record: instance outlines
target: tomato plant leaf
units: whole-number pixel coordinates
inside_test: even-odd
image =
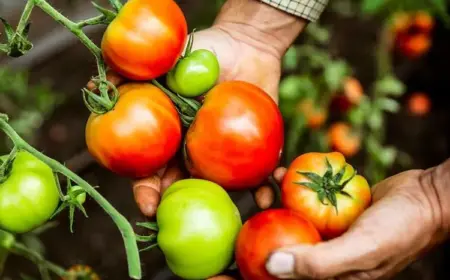
[[[325,44],[329,42],[330,36],[329,30],[325,28],[320,26],[321,25],[314,23],[312,23],[308,25],[305,31],[312,39],[321,44]]]
[[[8,41],[10,41],[12,40],[15,33],[15,32],[12,27],[4,18],[0,17],[0,21],[3,23],[5,31],[6,36]]]
[[[353,198],[348,192],[344,191],[340,191],[340,195],[341,194],[349,198]]]
[[[300,185],[308,188],[314,191],[319,192],[321,190],[320,186],[314,183],[308,182],[294,182],[294,184]]]
[[[333,174],[333,170],[332,166],[327,157],[325,159],[327,167],[327,169],[323,177],[326,178],[331,178]]]
[[[350,70],[348,66],[345,61],[341,60],[337,60],[339,61],[334,61],[326,66],[324,73],[324,78],[328,86],[329,90],[333,92],[336,91],[341,87],[342,83],[345,78],[350,72]]]
[[[108,24],[114,20],[116,18],[117,14],[117,13],[111,10],[105,8],[96,3],[97,2],[91,1],[92,5],[103,15],[105,16],[105,20],[103,22],[104,24]]]
[[[363,13],[369,14],[373,14],[377,13],[382,10],[389,1],[390,0],[363,0],[361,6]]]
[[[381,110],[375,110],[369,115],[368,120],[368,124],[371,129],[375,131],[379,130],[382,126],[383,122],[383,116]]]
[[[140,242],[152,242],[156,241],[157,237],[157,234],[151,234],[147,236],[140,235],[136,234],[136,240]]]
[[[391,95],[397,97],[398,97],[404,94],[406,90],[406,87],[400,80],[393,76],[390,75],[383,78],[375,83],[375,90],[378,95]]]
[[[385,111],[392,112],[390,113],[395,113],[399,111],[400,110],[400,106],[398,102],[396,100],[389,98],[385,98],[384,97],[377,99],[375,102],[376,106]]]
[[[379,155],[379,158],[382,164],[387,167],[391,166],[394,162],[398,153],[396,149],[392,147],[387,147],[382,149]]]
[[[322,177],[319,175],[315,173],[311,172],[305,172],[297,171],[297,173],[304,176],[314,183],[319,184],[321,184],[322,180]]]
[[[282,63],[283,67],[284,70],[288,70],[289,71],[294,70],[297,68],[298,62],[298,51],[296,47],[294,46],[293,46],[289,48],[283,57]]]
[[[345,173],[345,169],[347,168],[343,167],[336,175],[334,178],[334,181],[338,183],[340,183],[340,182],[342,179]]]

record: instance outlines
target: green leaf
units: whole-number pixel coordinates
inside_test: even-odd
[[[386,147],[388,148],[383,148],[379,154],[379,159],[382,164],[386,167],[390,167],[394,163],[397,156],[398,152],[395,148],[391,147]]]
[[[295,46],[291,46],[285,54],[283,58],[283,62],[282,64],[284,69],[287,70],[295,70],[298,64],[298,57],[297,50]]]
[[[157,237],[157,234],[153,234],[146,236],[144,236],[136,234],[136,240],[139,242],[152,242],[156,241]]]
[[[444,0],[430,0],[426,2],[430,2],[432,7],[430,8],[437,14],[438,14],[441,19],[446,23],[447,27],[448,27],[450,22],[450,18],[448,12],[448,1]]]
[[[376,82],[375,86],[375,90],[377,94],[382,95],[391,95],[397,97],[398,97],[404,94],[406,90],[406,86],[398,79],[393,76],[387,76],[382,79]]]
[[[297,171],[297,173],[304,176],[314,183],[319,184],[322,182],[322,177],[319,175],[315,173],[311,172],[303,172]]]
[[[5,31],[7,38],[8,41],[11,41],[13,39],[15,32],[12,27],[4,18],[0,17],[0,21],[3,23]]]
[[[300,185],[308,188],[314,191],[319,192],[320,190],[320,188],[317,184],[309,182],[294,182],[294,184]]]
[[[368,124],[371,130],[377,131],[378,130],[382,127],[383,123],[383,116],[381,111],[379,110],[374,110],[369,116],[368,120]]]
[[[328,29],[321,27],[319,24],[315,23],[310,23],[306,29],[307,34],[312,38],[319,43],[324,44],[328,43],[330,38],[330,34],[328,30]]]
[[[333,174],[333,170],[332,166],[327,157],[326,156],[326,161],[327,169],[323,177],[326,178],[331,178]]]
[[[389,3],[389,0],[363,0],[361,6],[362,12],[365,13],[370,14],[374,14],[380,12],[385,6],[385,5]]]
[[[392,113],[396,113],[400,110],[400,106],[398,102],[396,100],[389,98],[380,98],[376,100],[376,106],[380,108],[382,110],[387,111]]]
[[[350,72],[350,70],[347,64],[343,61],[339,60],[340,61],[335,61],[327,65],[324,72],[324,76],[325,80],[328,85],[329,89],[333,92],[339,90],[345,78]]]
[[[93,6],[102,14],[104,15],[106,19],[105,20],[103,23],[107,24],[111,22],[116,18],[117,14],[116,12],[105,8],[96,3],[97,2],[92,1]]]
[[[0,51],[6,53],[8,52],[8,45],[6,44],[0,44]]]

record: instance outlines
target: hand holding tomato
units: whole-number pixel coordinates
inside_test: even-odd
[[[398,174],[381,182],[373,187],[373,205],[340,237],[312,246],[292,246],[281,249],[273,253],[266,264],[267,270],[273,275],[283,279],[323,279],[338,278],[344,280],[371,280],[388,278],[399,272],[414,260],[433,246],[447,238],[450,227],[450,201],[447,188],[450,175],[450,160],[439,166],[425,171],[421,170],[413,170]]]

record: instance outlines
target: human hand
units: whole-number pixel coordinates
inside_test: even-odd
[[[425,171],[419,170],[408,171],[394,176],[374,186],[373,191],[373,204],[355,223],[344,235],[335,239],[312,246],[299,245],[278,250],[269,257],[266,267],[270,274],[282,279],[320,279],[363,280],[386,279],[397,273],[436,244],[443,241],[448,235],[450,220],[450,204],[448,191],[446,185],[450,177],[450,160],[442,165]]]
[[[281,59],[287,49],[305,25],[305,21],[280,11],[258,1],[229,0],[224,6],[212,27],[195,33],[194,39],[193,50],[200,49],[206,49],[212,51],[218,58],[221,68],[221,73],[219,81],[240,80],[255,84],[264,90],[277,102],[278,96],[278,87],[281,70]],[[174,161],[151,177],[133,182],[133,187],[135,199],[142,213],[149,217],[154,217],[163,191],[175,181],[183,178],[185,175],[180,168],[179,162]],[[254,192],[258,206],[262,208],[269,208],[274,199],[273,189],[266,185]],[[116,86],[125,81],[123,78],[114,73],[108,72],[108,79]],[[92,90],[95,85],[91,82],[87,87]]]

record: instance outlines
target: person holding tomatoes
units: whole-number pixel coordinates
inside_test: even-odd
[[[382,181],[372,188],[372,206],[358,218],[348,231],[331,240],[312,245],[301,245],[283,248],[271,253],[266,263],[266,269],[274,278],[289,279],[320,279],[363,280],[382,279],[392,276],[404,268],[423,253],[447,239],[450,228],[450,196],[447,190],[447,183],[450,179],[450,160],[440,165],[426,170],[413,170],[404,172]],[[193,49],[207,49],[216,54],[220,64],[220,76],[219,81],[240,80],[252,83],[263,89],[277,102],[278,98],[278,88],[281,72],[281,59],[286,51],[309,22],[317,20],[327,4],[327,0],[228,0],[223,6],[214,23],[210,28],[196,32]],[[174,160],[153,176],[135,181],[133,185],[135,199],[141,211],[148,217],[154,217],[163,192],[174,182],[186,177],[178,161]],[[108,79],[117,86],[124,82],[124,78],[110,71]],[[274,178],[281,183],[286,173],[286,168],[280,167],[274,171]],[[213,279],[230,279],[225,276],[218,276]]]

